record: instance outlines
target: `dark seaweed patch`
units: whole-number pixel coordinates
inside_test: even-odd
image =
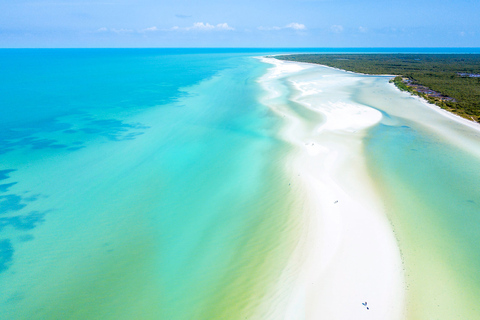
[[[0,240],[0,273],[8,269],[11,264],[13,257],[14,250],[10,240],[6,239],[2,239],[4,240]]]
[[[0,196],[0,215],[3,214],[13,211],[18,211],[22,209],[27,205],[21,202],[25,199],[23,197],[15,194],[11,194],[13,195],[6,195]]]
[[[66,123],[59,122],[55,119],[48,119],[50,120],[45,120],[32,124],[31,123],[26,127],[18,127],[6,128],[0,131],[0,155],[23,147],[29,147],[33,149],[56,148],[66,148],[61,144],[59,144],[57,140],[39,138],[34,135],[41,133],[48,132],[56,132],[70,129],[71,125]]]
[[[80,146],[76,147],[72,147],[66,149],[69,151],[74,151],[79,150],[85,148],[85,146]]]
[[[7,192],[9,188],[17,183],[18,182],[11,182],[13,183],[4,184],[0,184],[0,192]]]
[[[34,150],[51,149],[64,149],[70,151],[77,151],[85,142],[77,141],[67,144],[61,141],[66,135],[70,136],[74,134],[81,133],[97,136],[103,136],[112,141],[118,141],[131,140],[144,132],[138,132],[149,127],[136,123],[126,123],[122,121],[114,119],[105,119],[99,120],[89,116],[82,116],[79,123],[71,124],[60,122],[56,119],[46,120],[26,128],[20,127],[0,130],[0,154],[4,154],[11,151],[22,148],[30,148]],[[51,133],[58,132],[58,139],[38,137],[45,133]],[[0,181],[2,176],[0,170]]]
[[[0,170],[0,180],[4,180],[9,178],[9,174],[12,172],[16,171],[16,169],[8,169],[6,170]]]
[[[36,227],[40,223],[44,222],[44,217],[46,212],[33,211],[28,214],[5,218],[0,218],[0,231],[4,226],[10,225],[18,230],[30,230]]]
[[[26,136],[28,137],[23,137],[19,139],[5,139],[0,138],[0,154],[4,154],[19,148],[31,147],[29,148],[34,149],[48,149],[46,148],[54,149],[58,149],[65,148],[68,146],[63,144],[59,144],[57,140],[51,139],[44,139],[31,136]]]

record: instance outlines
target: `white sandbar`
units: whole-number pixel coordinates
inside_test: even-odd
[[[277,290],[276,298],[267,314],[270,319],[369,319],[393,320],[404,318],[404,278],[400,253],[391,227],[383,209],[382,203],[368,174],[363,153],[362,142],[366,129],[378,123],[382,117],[380,111],[351,101],[349,90],[362,78],[357,75],[310,64],[282,61],[264,57],[263,62],[273,64],[272,68],[260,81],[268,93],[262,102],[286,120],[281,137],[293,146],[293,151],[286,164],[286,171],[291,177],[291,188],[299,197],[298,216],[303,222],[303,230],[296,249]]]

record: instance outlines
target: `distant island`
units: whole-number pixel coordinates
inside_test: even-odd
[[[397,75],[391,81],[400,89],[422,97],[444,109],[470,120],[480,123],[480,54],[475,54],[294,54],[275,56],[276,59],[320,64],[353,72],[378,75],[382,74]]]

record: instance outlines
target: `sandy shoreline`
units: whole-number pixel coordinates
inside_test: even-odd
[[[380,111],[349,101],[347,96],[342,96],[343,82],[351,83],[357,81],[354,75],[332,78],[327,69],[315,65],[262,58],[263,62],[273,64],[272,68],[260,81],[269,94],[262,102],[286,120],[282,136],[295,150],[286,166],[287,173],[292,177],[292,189],[302,201],[299,214],[304,221],[303,233],[284,278],[290,281],[282,280],[284,295],[268,313],[270,318],[278,319],[282,309],[283,319],[404,319],[404,278],[400,254],[390,225],[382,208],[382,204],[368,175],[362,148],[362,139],[367,128],[378,123],[382,117]],[[285,82],[290,86],[289,93],[285,93]],[[305,109],[292,108],[292,103]]]

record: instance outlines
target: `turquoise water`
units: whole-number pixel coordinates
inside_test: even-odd
[[[0,299],[0,313],[7,319],[241,319],[254,315],[263,299],[268,297],[298,239],[299,226],[297,205],[284,172],[285,159],[292,148],[278,137],[283,122],[260,102],[265,93],[256,81],[270,68],[253,57],[266,53],[305,51],[352,52],[442,52],[448,49],[367,49],[208,49],[0,50]],[[478,159],[433,135],[422,127],[391,115],[390,120],[372,129],[365,149],[373,164],[372,174],[384,189],[384,197],[392,206],[391,220],[398,233],[400,247],[420,241],[424,244],[419,254],[405,255],[407,264],[421,256],[428,260],[435,252],[435,264],[456,270],[439,271],[444,280],[453,274],[451,288],[459,284],[466,295],[457,295],[465,301],[478,295],[479,282],[478,231]],[[428,279],[420,284],[416,297],[441,289]],[[418,280],[429,272],[410,275]],[[468,300],[467,308],[476,308]]]
[[[275,137],[281,122],[258,102],[263,93],[256,82],[268,66],[246,54],[136,50],[27,50],[23,51],[2,51],[2,129],[0,135],[0,228],[0,263],[0,311],[7,319],[236,319],[252,314],[278,275],[275,267],[284,263],[291,247],[295,225],[290,216],[292,202],[282,168],[282,159],[288,147]]]

